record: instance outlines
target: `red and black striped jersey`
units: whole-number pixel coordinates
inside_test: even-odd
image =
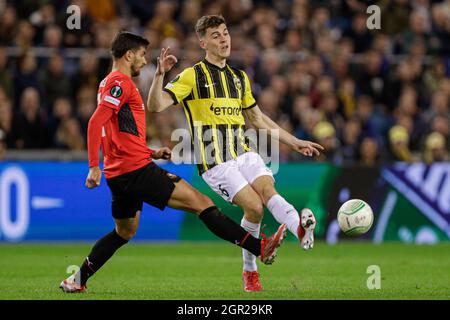
[[[102,134],[101,145],[104,157],[104,171],[106,178],[111,178],[137,169],[152,161],[151,156],[153,152],[146,144],[146,130],[145,107],[141,96],[136,86],[130,77],[118,71],[111,72],[100,84],[97,97],[98,109],[105,108],[110,108],[114,110],[114,116],[102,126]]]

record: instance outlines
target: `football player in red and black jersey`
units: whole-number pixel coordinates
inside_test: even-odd
[[[89,172],[86,181],[87,188],[96,188],[100,183],[102,173],[99,164],[99,151],[101,146],[104,157],[103,171],[112,194],[112,213],[115,223],[115,229],[96,242],[77,273],[61,282],[60,287],[64,292],[85,292],[87,280],[106,263],[116,250],[125,244],[135,235],[144,202],[162,210],[167,206],[197,214],[209,230],[221,238],[246,249],[260,258],[266,264],[271,264],[275,257],[277,248],[282,242],[286,232],[286,225],[282,225],[270,238],[256,239],[239,225],[222,213],[207,196],[203,195],[181,178],[159,167],[151,159],[171,159],[171,150],[165,147],[158,150],[149,149],[146,142],[145,107],[139,92],[131,77],[139,76],[140,70],[146,63],[145,55],[149,40],[128,32],[119,32],[111,44],[113,62],[112,72],[100,83],[97,99],[99,105],[89,121],[88,135]],[[170,67],[178,61],[172,56],[163,60]]]

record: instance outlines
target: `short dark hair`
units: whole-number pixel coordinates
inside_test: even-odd
[[[111,53],[114,58],[120,58],[129,50],[137,50],[141,47],[145,47],[145,48],[149,45],[149,41],[145,38],[135,34],[125,31],[120,31],[115,37],[111,44]]]
[[[203,16],[198,20],[196,24],[195,29],[196,32],[199,37],[203,37],[206,33],[206,31],[208,28],[221,26],[219,25],[224,24],[226,24],[225,18],[221,15],[206,15],[208,16]]]

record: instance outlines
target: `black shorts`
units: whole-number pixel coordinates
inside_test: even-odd
[[[169,200],[175,187],[174,183],[179,181],[181,178],[161,168],[153,162],[137,170],[106,180],[109,187],[112,193],[112,216],[116,219],[134,218],[137,211],[142,211],[143,201],[162,210],[166,207]]]

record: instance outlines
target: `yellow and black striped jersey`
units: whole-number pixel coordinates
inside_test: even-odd
[[[175,104],[182,103],[190,127],[195,159],[200,175],[214,166],[232,159],[245,152],[250,151],[250,147],[243,130],[245,123],[242,110],[256,106],[247,74],[243,71],[232,67],[227,64],[223,69],[204,60],[184,70],[165,86],[164,90],[170,94]]]

